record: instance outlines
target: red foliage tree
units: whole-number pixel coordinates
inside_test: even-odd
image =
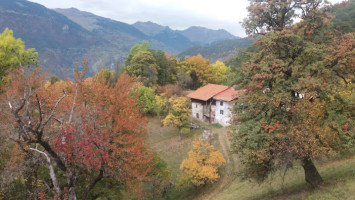
[[[76,73],[76,78],[74,82],[68,81],[59,81],[53,84],[46,83],[43,78],[34,73],[26,77],[23,70],[12,71],[6,81],[6,92],[1,99],[7,104],[1,104],[4,111],[8,114],[5,120],[1,120],[10,133],[8,136],[20,146],[25,153],[39,153],[46,158],[53,187],[51,188],[55,198],[62,199],[76,199],[80,180],[84,180],[87,184],[79,195],[85,200],[89,193],[104,176],[120,183],[124,188],[137,194],[141,194],[142,189],[141,184],[149,180],[148,174],[151,169],[152,156],[147,150],[145,142],[145,125],[146,121],[139,112],[136,97],[131,95],[135,80],[123,73],[115,84],[111,84],[98,75],[84,81],[84,73]],[[63,175],[66,180],[65,184],[58,180]],[[56,167],[64,173],[56,172]],[[86,69],[87,61],[84,65]]]

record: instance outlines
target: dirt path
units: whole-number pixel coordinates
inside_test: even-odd
[[[226,170],[224,175],[222,176],[217,184],[219,185],[208,193],[203,195],[198,199],[202,200],[206,200],[210,199],[216,195],[228,184],[229,180],[228,178],[229,176],[232,172],[232,166],[231,159],[228,152],[230,145],[229,139],[227,135],[227,129],[226,128],[222,128],[218,129],[215,129],[214,131],[217,135],[218,133],[218,141],[220,145],[222,150],[222,154],[223,154],[226,160]],[[233,160],[232,160],[232,161],[236,162]]]

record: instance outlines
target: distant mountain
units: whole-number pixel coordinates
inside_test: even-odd
[[[184,36],[180,34],[176,31],[169,29],[171,28],[167,28],[152,37],[154,38],[154,39],[162,42],[168,46],[174,46],[175,49],[179,52],[183,51],[185,49],[194,45],[196,44],[192,42],[189,39]]]
[[[72,76],[73,70],[75,63],[80,63],[88,57],[89,63],[88,76],[98,71],[104,66],[112,70],[122,64],[125,57],[133,45],[140,43],[144,40],[148,40],[153,49],[160,49],[170,54],[177,54],[188,48],[198,45],[208,45],[217,41],[236,37],[223,30],[212,30],[200,27],[192,27],[183,31],[173,30],[166,26],[162,26],[152,22],[138,22],[132,25],[99,16],[73,8],[65,9],[49,9],[39,4],[23,0],[0,0],[0,33],[7,27],[13,30],[15,37],[20,38],[25,42],[27,48],[35,48],[39,53],[40,66],[43,70],[62,77],[63,71],[68,77]]]
[[[71,8],[67,9],[54,9],[55,11],[60,13],[64,15],[70,19],[71,20],[80,25],[84,28],[89,31],[101,30],[110,31],[117,31],[123,33],[125,33],[131,36],[141,39],[148,39],[147,35],[142,32],[133,26],[126,23],[121,22],[106,18],[95,15],[89,12],[81,11],[75,8]]]
[[[167,26],[163,26],[149,21],[147,22],[137,22],[131,25],[133,26],[148,36],[154,36],[163,31],[170,28]]]
[[[193,26],[181,31],[178,32],[183,35],[193,42],[196,42],[203,45],[210,44],[220,41],[230,39],[236,39],[237,37],[231,34],[225,30],[224,29],[214,30],[209,29],[202,27],[197,26]]]
[[[45,70],[55,74],[61,75],[63,70],[66,73],[72,74],[72,70],[66,70],[73,68],[73,60],[80,61],[81,59],[79,55],[82,55],[90,46],[94,46],[100,43],[102,44],[106,42],[101,40],[79,25],[70,20],[66,17],[41,5],[23,0],[0,0],[0,29],[1,33],[7,26],[14,31],[14,35],[24,40],[27,48],[35,48],[39,53],[39,57],[41,64]]]
[[[196,46],[189,48],[182,52],[177,56],[182,57],[188,57],[195,56],[199,54],[203,55],[202,56],[202,57],[210,59],[211,63],[213,63],[218,60],[222,61],[226,61],[231,58],[235,54],[237,49],[243,49],[249,47],[254,41],[254,39],[250,38],[237,38],[239,39],[223,40],[225,41],[218,42],[210,46]]]
[[[67,17],[74,22],[78,24],[89,32],[97,38],[104,41],[104,45],[100,45],[92,46],[88,50],[85,55],[89,58],[90,68],[95,72],[99,70],[104,66],[110,69],[118,68],[123,62],[125,57],[129,52],[130,48],[136,44],[140,43],[144,40],[149,40],[149,37],[134,27],[126,23],[121,22],[98,16],[88,12],[81,11],[75,8],[70,8],[68,9],[55,9],[55,11]],[[163,45],[154,45],[160,47],[164,49],[171,49]]]
[[[176,54],[187,48],[196,45],[191,41],[175,31],[171,30],[169,27],[165,27],[151,22],[138,22],[132,25],[98,16],[88,12],[84,12],[74,8],[68,9],[54,9],[58,12],[66,16],[70,19],[79,24],[87,30],[93,33],[122,47],[128,48],[126,55],[132,46],[145,40],[149,41],[152,48],[163,50],[171,54]]]
[[[229,33],[225,29],[214,30],[197,26],[193,26],[188,28],[184,30],[172,30],[167,26],[163,26],[149,21],[147,22],[137,22],[132,25],[136,28],[147,35],[159,40],[159,34],[166,38],[167,34],[171,34],[171,38],[177,37],[182,38],[182,36],[187,38],[183,40],[186,40],[190,41],[190,45],[201,45],[205,46],[219,41],[239,38]]]

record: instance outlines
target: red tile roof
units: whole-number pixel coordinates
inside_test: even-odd
[[[245,89],[237,90],[232,89],[234,88],[228,88],[228,89],[221,92],[214,96],[213,99],[217,100],[226,101],[228,102],[233,100],[239,98],[242,93],[246,91]]]
[[[213,97],[219,93],[224,91],[228,89],[229,88],[228,86],[212,84],[208,84],[204,86],[189,94],[186,96],[192,99],[196,99],[206,101],[211,98]]]

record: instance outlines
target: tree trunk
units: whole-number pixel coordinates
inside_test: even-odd
[[[75,200],[77,199],[76,194],[76,190],[75,192],[77,181],[77,174],[68,169],[66,172],[67,181],[68,185],[68,200]]]
[[[103,169],[101,169],[99,175],[89,184],[91,185],[88,185],[84,193],[83,192],[83,196],[82,199],[85,200],[86,200],[89,193],[94,187],[103,177]]]
[[[306,157],[302,159],[302,165],[304,169],[305,174],[305,178],[306,182],[310,184],[313,188],[317,188],[323,181],[323,180],[311,159],[312,158]]]
[[[37,152],[45,156],[48,164],[49,172],[51,178],[55,191],[55,192],[58,196],[59,199],[63,199],[63,198],[60,186],[59,187],[59,183],[57,179],[53,165],[53,164],[50,157],[44,152],[37,149],[37,147],[36,145],[36,149],[32,148],[29,148],[29,149]]]

